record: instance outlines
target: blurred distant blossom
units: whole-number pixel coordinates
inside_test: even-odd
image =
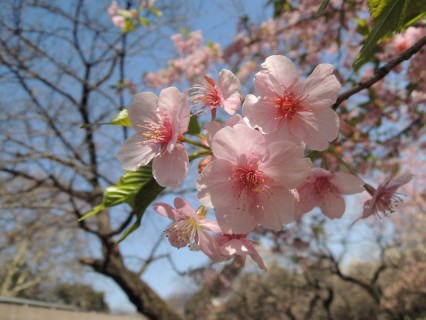
[[[202,45],[203,41],[203,37],[201,31],[194,31],[181,34],[174,34],[171,38],[179,54],[178,58],[170,60],[167,67],[162,69],[155,73],[147,73],[144,77],[148,85],[156,88],[171,84],[178,81],[182,78],[191,82],[192,84],[197,82],[202,76],[206,74],[209,68],[214,64],[222,61],[222,51],[220,45],[211,41],[205,46]]]
[[[410,27],[403,33],[397,34],[393,39],[391,43],[392,48],[394,49],[395,53],[399,54],[405,51],[412,46],[424,36],[426,35],[426,32],[424,28]]]

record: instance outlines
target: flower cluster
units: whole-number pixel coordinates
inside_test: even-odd
[[[201,31],[194,31],[183,34],[174,34],[171,38],[179,54],[179,57],[168,62],[168,67],[162,69],[155,73],[151,72],[145,74],[144,76],[145,80],[150,87],[159,88],[172,84],[178,81],[183,77],[191,82],[195,82],[199,80],[200,75],[204,75],[213,64],[221,62],[222,53],[220,45],[211,41],[205,46],[203,46],[203,37]]]
[[[338,135],[340,122],[338,115],[331,107],[336,101],[340,88],[340,83],[333,74],[333,66],[329,64],[319,64],[306,80],[302,80],[298,71],[287,57],[274,55],[267,58],[254,80],[255,95],[248,95],[242,100],[239,80],[230,70],[223,70],[219,73],[217,82],[205,75],[205,81],[189,90],[189,97],[172,87],[162,90],[159,96],[146,92],[136,95],[129,111],[129,117],[136,133],[125,142],[117,155],[125,169],[134,170],[152,161],[154,177],[162,187],[175,187],[181,184],[188,172],[189,159],[184,142],[204,149],[190,158],[205,157],[200,163],[196,186],[201,206],[196,211],[181,197],[176,198],[173,207],[165,203],[157,203],[153,206],[158,213],[174,221],[166,230],[170,243],[177,248],[187,246],[193,250],[200,250],[214,261],[222,261],[237,256],[251,256],[261,269],[267,270],[250,237],[252,231],[266,229],[280,231],[283,226],[299,219],[315,207],[319,207],[325,216],[331,219],[341,218],[345,211],[345,202],[342,196],[363,192],[364,187],[374,198],[366,202],[362,219],[374,213],[392,211],[392,201],[401,201],[395,194],[396,189],[411,178],[407,176],[393,182],[389,181],[375,190],[353,174],[329,171],[325,168],[314,167],[315,161],[305,156],[305,150],[324,151]],[[194,134],[200,141],[186,139],[190,118],[189,101],[197,106],[195,113],[212,112],[212,121],[204,125],[203,135]],[[202,40],[192,39],[192,43],[184,43],[182,38],[175,38],[179,51],[183,54],[190,48],[197,48]],[[216,111],[219,107],[232,116],[223,123],[215,121]],[[216,221],[206,219],[207,208],[214,209]],[[242,115],[238,114],[243,101]]]

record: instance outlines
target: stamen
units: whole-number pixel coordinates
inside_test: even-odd
[[[168,118],[164,116],[159,123],[151,123],[145,122],[145,125],[139,125],[147,131],[142,134],[143,139],[142,144],[147,145],[167,144],[170,140],[172,136],[172,127]]]
[[[272,193],[269,186],[269,185],[272,180],[266,176],[263,172],[259,170],[255,167],[245,167],[237,166],[232,168],[234,172],[230,178],[228,178],[234,182],[233,188],[234,192],[234,196],[240,200],[240,203],[244,203],[243,211],[249,199],[250,198],[257,197],[260,193],[265,192],[269,197]]]
[[[304,107],[301,103],[308,97],[302,97],[295,94],[289,89],[283,85],[284,89],[282,96],[278,96],[271,101],[275,104],[276,111],[275,120],[292,120],[296,116],[298,112],[302,110]]]

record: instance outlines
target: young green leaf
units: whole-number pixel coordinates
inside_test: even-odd
[[[373,55],[376,43],[384,36],[388,33],[397,30],[399,22],[402,18],[400,17],[405,16],[407,0],[396,0],[394,1],[390,1],[386,4],[384,8],[380,13],[375,22],[374,26],[366,40],[359,54],[354,63],[354,68],[357,69],[369,59]]]
[[[151,164],[140,168],[136,171],[127,171],[119,180],[116,186],[110,186],[105,189],[102,204],[96,207],[82,217],[80,221],[94,215],[106,208],[112,207],[123,203],[127,203],[135,209],[135,198],[137,194],[142,188],[153,180],[155,181],[152,175],[152,169]]]
[[[187,133],[192,135],[196,135],[200,133],[201,131],[201,127],[199,124],[198,119],[195,115],[191,115],[190,119],[189,128],[188,126],[188,131]]]
[[[126,126],[131,126],[131,122],[130,122],[127,109],[122,109],[110,122],[104,123],[85,124],[80,127],[81,128],[89,128],[95,126],[107,125]]]
[[[131,126],[131,123],[129,118],[128,111],[127,109],[122,109],[110,122],[106,123],[106,124],[122,126]]]
[[[141,224],[141,220],[147,208],[157,197],[165,188],[161,186],[152,178],[147,184],[138,191],[135,197],[135,201],[134,208],[137,218],[134,224],[125,231],[121,236],[117,242],[121,242],[129,235],[133,232],[138,229]]]
[[[331,0],[323,0],[318,10],[316,15],[318,16],[322,15],[325,11],[325,10],[327,7],[330,1]]]

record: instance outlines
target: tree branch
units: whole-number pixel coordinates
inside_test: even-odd
[[[335,103],[332,107],[333,110],[336,110],[341,103],[346,100],[350,97],[363,90],[369,88],[377,82],[384,78],[391,70],[404,61],[409,59],[415,54],[421,50],[424,45],[426,45],[426,37],[424,37],[411,47],[401,54],[378,69],[376,71],[374,75],[369,79],[360,83],[354,87],[343,93],[339,95]]]

